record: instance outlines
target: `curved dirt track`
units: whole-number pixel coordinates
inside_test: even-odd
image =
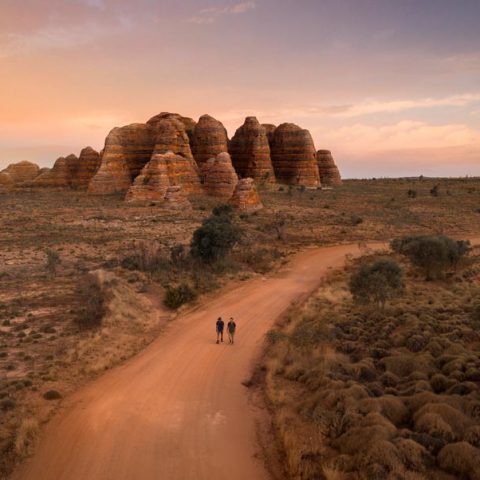
[[[48,424],[35,455],[17,473],[13,478],[33,480],[258,480],[269,478],[264,466],[258,458],[253,407],[248,400],[247,389],[240,383],[249,377],[255,356],[259,353],[264,335],[278,317],[292,302],[315,288],[328,268],[341,265],[347,254],[359,254],[358,246],[345,245],[313,249],[298,255],[278,274],[267,279],[259,279],[246,283],[171,323],[166,331],[143,352],[122,366],[114,369],[78,392],[65,402],[60,413]],[[224,317],[234,316],[238,326],[235,346],[215,344],[215,320],[220,315]]]

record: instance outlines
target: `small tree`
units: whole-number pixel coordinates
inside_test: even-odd
[[[395,251],[408,257],[413,265],[421,269],[424,273],[427,280],[433,280],[442,277],[449,268],[456,268],[460,260],[469,250],[469,241],[457,241],[445,236],[406,236],[394,240],[391,244],[391,248]]]
[[[232,249],[236,243],[240,240],[241,232],[240,228],[234,223],[231,213],[224,210],[217,214],[214,212],[212,216],[203,221],[202,226],[197,229],[193,234],[191,245],[191,255],[201,260],[205,263],[213,263],[220,259],[224,258]]]
[[[384,307],[387,300],[397,296],[403,288],[403,277],[401,268],[397,263],[391,260],[383,259],[373,263],[361,265],[355,273],[351,276],[349,287],[355,301],[366,304],[374,302]]]
[[[60,265],[61,261],[59,254],[57,251],[51,249],[47,249],[45,252],[47,258],[45,267],[50,274],[55,275],[57,270],[57,267]]]

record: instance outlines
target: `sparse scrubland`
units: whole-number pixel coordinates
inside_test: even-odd
[[[175,316],[174,308],[196,301],[219,287],[268,273],[294,252],[308,246],[376,240],[387,241],[401,235],[447,235],[468,239],[480,231],[480,179],[439,180],[393,180],[348,181],[336,189],[319,190],[273,185],[259,189],[265,209],[253,213],[231,214],[230,221],[219,220],[212,210],[220,203],[205,196],[191,197],[193,210],[172,212],[151,204],[128,204],[119,196],[97,197],[74,191],[14,191],[0,195],[0,471],[7,476],[17,460],[30,452],[40,427],[51,415],[59,401],[89,379],[136,353],[156,337],[167,321]],[[398,442],[431,460],[435,468],[450,471],[453,466],[443,467],[459,457],[457,450],[477,448],[474,437],[477,431],[467,422],[461,432],[434,409],[436,428],[453,430],[450,436],[433,434],[426,426],[421,409],[436,399],[461,413],[465,420],[474,416],[466,405],[475,392],[450,394],[452,389],[472,388],[478,380],[467,377],[467,372],[479,367],[471,352],[474,344],[473,311],[474,280],[475,256],[470,255],[469,265],[449,279],[429,282],[408,272],[406,257],[399,255],[395,260],[403,265],[405,288],[401,295],[388,295],[384,309],[353,305],[349,299],[336,304],[337,294],[315,297],[307,305],[313,316],[305,323],[319,343],[303,345],[299,351],[289,330],[307,313],[302,310],[285,331],[281,328],[270,352],[280,373],[269,373],[269,390],[279,408],[277,414],[288,422],[287,440],[298,454],[288,453],[293,470],[305,464],[315,473],[319,468],[339,470],[342,461],[319,462],[318,444],[336,450],[334,442],[318,436],[321,430],[313,419],[317,404],[338,403],[335,399],[347,381],[352,391],[347,402],[371,403],[372,428],[391,451],[391,458],[397,460]],[[308,380],[288,378],[294,365],[313,364],[328,371],[338,360],[347,370],[332,381],[340,388],[317,389],[323,376],[311,373]],[[383,418],[379,405],[383,398],[409,413],[405,420]],[[377,385],[379,396],[370,396],[370,387],[352,375],[365,362],[365,371],[378,375],[367,382]],[[442,353],[408,350],[415,347],[417,335],[419,344],[436,342]],[[222,243],[212,250],[191,240],[201,226],[204,232],[195,236]],[[366,356],[372,344],[381,352],[393,353],[377,359]],[[418,376],[403,372],[413,358]],[[407,391],[423,386],[426,390],[404,399]],[[309,447],[292,440],[299,431]],[[346,274],[338,274],[339,285],[346,285]],[[321,397],[327,390],[335,392],[330,400]],[[438,438],[454,439],[444,446],[437,442]],[[300,412],[289,399],[305,406]],[[381,436],[395,428],[395,436]],[[298,341],[305,337],[299,326]],[[414,440],[413,433],[427,440]],[[345,351],[348,345],[359,350]],[[289,357],[281,350],[288,346]]]
[[[349,261],[344,269],[331,272],[314,295],[303,304],[294,306],[268,335],[265,363],[265,391],[273,413],[275,430],[285,456],[289,475],[296,479],[358,480],[403,479],[480,479],[480,305],[480,250],[474,247],[467,255],[468,244],[441,237],[400,238],[392,243],[397,251],[367,252],[361,258]]]

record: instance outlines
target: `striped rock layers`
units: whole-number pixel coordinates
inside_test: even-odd
[[[8,175],[13,183],[17,184],[25,182],[30,182],[39,175],[40,170],[39,166],[31,162],[27,161],[22,161],[17,163],[11,164],[1,172]]]
[[[53,166],[50,170],[46,171],[37,177],[31,182],[30,181],[28,186],[44,188],[70,188],[72,183],[72,175],[78,163],[78,158],[72,154],[66,157],[61,157],[56,160]]]
[[[154,154],[151,159],[144,167],[139,175],[135,179],[133,184],[129,189],[126,196],[126,201],[163,201],[166,193],[170,184],[168,175],[167,164],[165,160],[165,155],[158,154]]]
[[[202,166],[204,182],[203,183],[205,191],[208,195],[223,199],[227,199],[231,198],[238,182],[238,177],[233,167],[231,159],[229,154],[225,152],[218,154],[215,158],[211,158],[207,163]]]
[[[170,151],[162,155],[162,156],[166,164],[168,178],[171,186],[181,186],[184,193],[189,194],[200,193],[202,192],[202,188],[199,175],[198,168],[193,159],[180,156]]]
[[[94,176],[100,165],[101,159],[100,154],[91,147],[85,147],[81,152],[77,162],[74,162],[71,166],[71,187],[77,189],[86,190],[91,179]]]
[[[338,168],[335,163],[333,156],[329,150],[317,150],[317,159],[320,176],[321,181],[322,185],[333,186],[337,186],[342,184],[341,176]]]
[[[157,125],[159,121],[166,118],[167,119],[172,118],[177,120],[182,123],[190,140],[192,138],[196,123],[192,118],[188,117],[184,117],[175,113],[163,112],[153,117],[146,122],[148,125],[152,126],[157,130]]]
[[[88,192],[94,194],[109,194],[128,190],[133,180],[140,172],[145,165],[150,160],[155,144],[155,130],[153,126],[145,124],[132,124],[127,126],[114,128],[107,137],[101,163],[96,173],[89,183]]]
[[[280,182],[292,185],[301,185],[313,187],[320,185],[320,180],[314,144],[311,136],[308,130],[304,130],[294,124],[288,123],[284,123],[276,128],[273,137],[271,147],[271,155],[276,177]]]
[[[276,129],[276,126],[272,124],[262,124],[262,125],[265,129],[266,133],[269,143],[270,147],[273,139],[274,133]]]
[[[169,116],[158,120],[155,127],[156,132],[155,133],[156,137],[154,150],[153,153],[158,154],[162,154],[170,151],[189,159],[194,159],[191,151],[189,138],[184,125],[179,119],[172,116]]]
[[[245,179],[240,179],[229,202],[235,209],[242,211],[254,211],[263,208],[260,197],[259,197],[253,178],[243,178]]]
[[[270,149],[267,134],[265,129],[258,121],[255,117],[247,117],[243,125],[238,129],[230,142],[229,149],[235,169],[240,177],[247,177],[252,178],[256,181],[273,181],[275,180],[270,153]]]
[[[228,152],[228,139],[227,132],[222,123],[209,115],[203,115],[199,120],[194,129],[191,145],[193,155],[198,166],[200,167],[209,160],[224,152]]]

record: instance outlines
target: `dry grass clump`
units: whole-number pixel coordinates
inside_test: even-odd
[[[22,456],[28,453],[32,447],[37,437],[39,430],[39,425],[37,420],[33,418],[27,418],[22,421],[19,427],[16,434],[15,443],[15,450],[18,455]]]
[[[468,272],[475,271],[480,262],[474,253],[457,273],[458,278],[439,282],[425,282],[412,273],[407,275],[406,288],[402,297],[391,300],[384,310],[357,305],[347,298],[335,303],[323,296],[322,289],[302,306],[289,313],[288,320],[269,334],[266,389],[276,414],[278,429],[289,432],[287,444],[283,442],[288,455],[293,455],[295,468],[290,470],[293,479],[336,478],[352,480],[452,478],[479,478],[480,470],[474,457],[480,445],[480,393],[478,371],[480,367],[480,334],[470,310],[480,296],[480,289]],[[356,268],[353,261],[344,273],[329,280],[329,292],[336,284],[338,291],[346,284],[349,269]],[[283,424],[281,411],[289,410],[288,425]]]
[[[468,478],[472,480],[480,480],[480,450],[476,448],[466,441],[461,441],[463,442],[452,443],[442,448],[438,455],[438,461],[439,465],[442,469],[455,475],[461,478]]]

